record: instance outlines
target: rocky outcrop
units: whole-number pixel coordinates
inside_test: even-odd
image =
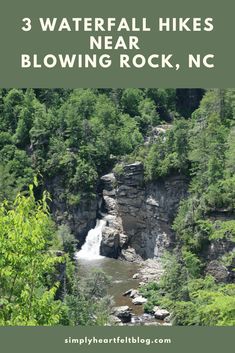
[[[233,241],[228,239],[217,239],[212,241],[211,241],[207,249],[206,250],[205,256],[208,261],[213,260],[215,260],[230,252],[235,250],[235,245]]]
[[[120,236],[119,229],[115,227],[115,225],[112,221],[112,225],[107,225],[103,228],[102,235],[102,240],[100,248],[100,254],[103,256],[114,258],[118,258],[118,257],[120,253]]]
[[[234,270],[235,264],[235,246],[234,242],[227,237],[222,239],[214,239],[210,241],[210,242],[202,254],[207,263],[205,270],[205,274],[211,275],[215,278],[216,282],[231,283],[235,283],[235,274]],[[226,257],[230,257],[230,265],[224,265]],[[221,218],[217,216],[213,221],[222,220],[227,220],[232,218]]]
[[[121,259],[125,261],[132,262],[139,262],[141,263],[143,259],[142,258],[141,256],[136,253],[135,249],[134,249],[129,246],[127,249],[123,248],[121,249],[120,258]]]
[[[139,273],[139,277],[141,281],[141,285],[143,285],[150,282],[158,282],[160,279],[163,273],[163,270],[162,265],[159,259],[149,259],[145,261],[141,264],[141,265]]]
[[[156,142],[158,138],[162,135],[164,135],[167,131],[168,130],[172,128],[172,125],[170,124],[166,124],[162,125],[159,125],[155,127],[152,128],[148,135],[145,139],[144,145],[150,145]]]
[[[206,273],[214,277],[217,282],[225,282],[225,283],[229,281],[229,272],[226,267],[216,260],[210,261],[206,268]]]
[[[174,234],[171,227],[172,223],[177,211],[180,200],[185,197],[187,190],[187,181],[185,177],[178,175],[167,177],[163,180],[159,180],[152,183],[145,184],[144,179],[144,171],[142,163],[138,162],[131,164],[123,165],[118,175],[110,174],[103,176],[101,180],[103,187],[103,210],[110,215],[110,220],[104,230],[101,247],[101,253],[106,256],[115,257],[119,257],[128,261],[134,261],[157,257],[161,256],[164,251],[171,248],[174,243]]]

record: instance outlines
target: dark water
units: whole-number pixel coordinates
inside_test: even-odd
[[[122,261],[103,257],[99,259],[93,260],[78,259],[78,263],[81,275],[81,276],[85,275],[94,269],[99,269],[105,272],[107,275],[112,277],[112,286],[108,290],[108,292],[113,298],[116,306],[128,305],[132,310],[133,315],[143,315],[143,305],[135,305],[132,303],[132,299],[127,296],[123,296],[124,292],[130,289],[137,289],[139,285],[139,279],[133,279],[132,276],[139,271],[139,265],[135,263],[124,262]]]

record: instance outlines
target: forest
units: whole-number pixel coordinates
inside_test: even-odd
[[[235,326],[235,277],[234,273],[235,207],[235,89],[136,89],[0,89],[0,325],[10,326],[109,325],[114,304],[108,290],[113,280],[99,269],[84,277],[74,256],[84,243],[88,231],[94,227],[97,218],[102,176],[112,172],[117,179],[114,189],[122,186],[127,168],[137,163],[143,167],[143,179],[136,189],[143,194],[157,185],[162,185],[171,178],[181,178],[185,191],[177,204],[176,211],[167,223],[172,241],[159,256],[150,255],[133,231],[124,245],[119,245],[115,255],[109,255],[120,262],[122,251],[132,247],[144,263],[149,257],[158,257],[164,270],[160,280],[141,284],[140,292],[147,301],[144,305],[145,313],[151,313],[156,306],[171,311],[171,324],[183,326]],[[125,190],[133,190],[136,186],[129,183]],[[144,240],[149,241],[147,233]]]

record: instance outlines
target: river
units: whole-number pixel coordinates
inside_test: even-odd
[[[79,271],[81,276],[85,275],[95,269],[99,269],[103,271],[107,275],[112,277],[112,285],[108,289],[108,294],[113,296],[114,301],[116,306],[128,305],[132,309],[132,313],[139,316],[143,314],[143,307],[140,305],[134,305],[131,299],[127,296],[123,296],[123,293],[130,289],[137,289],[139,284],[138,280],[132,278],[134,274],[138,272],[139,265],[135,263],[126,262],[109,258],[103,257],[98,258],[100,259],[89,260],[82,258],[78,258]]]

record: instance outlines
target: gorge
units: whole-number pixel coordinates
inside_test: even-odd
[[[5,325],[105,325],[116,324],[215,325],[234,326],[234,241],[235,237],[234,204],[234,140],[235,93],[233,89],[129,89],[104,89],[50,90],[0,90],[0,101],[0,233],[1,283],[0,324]]]

